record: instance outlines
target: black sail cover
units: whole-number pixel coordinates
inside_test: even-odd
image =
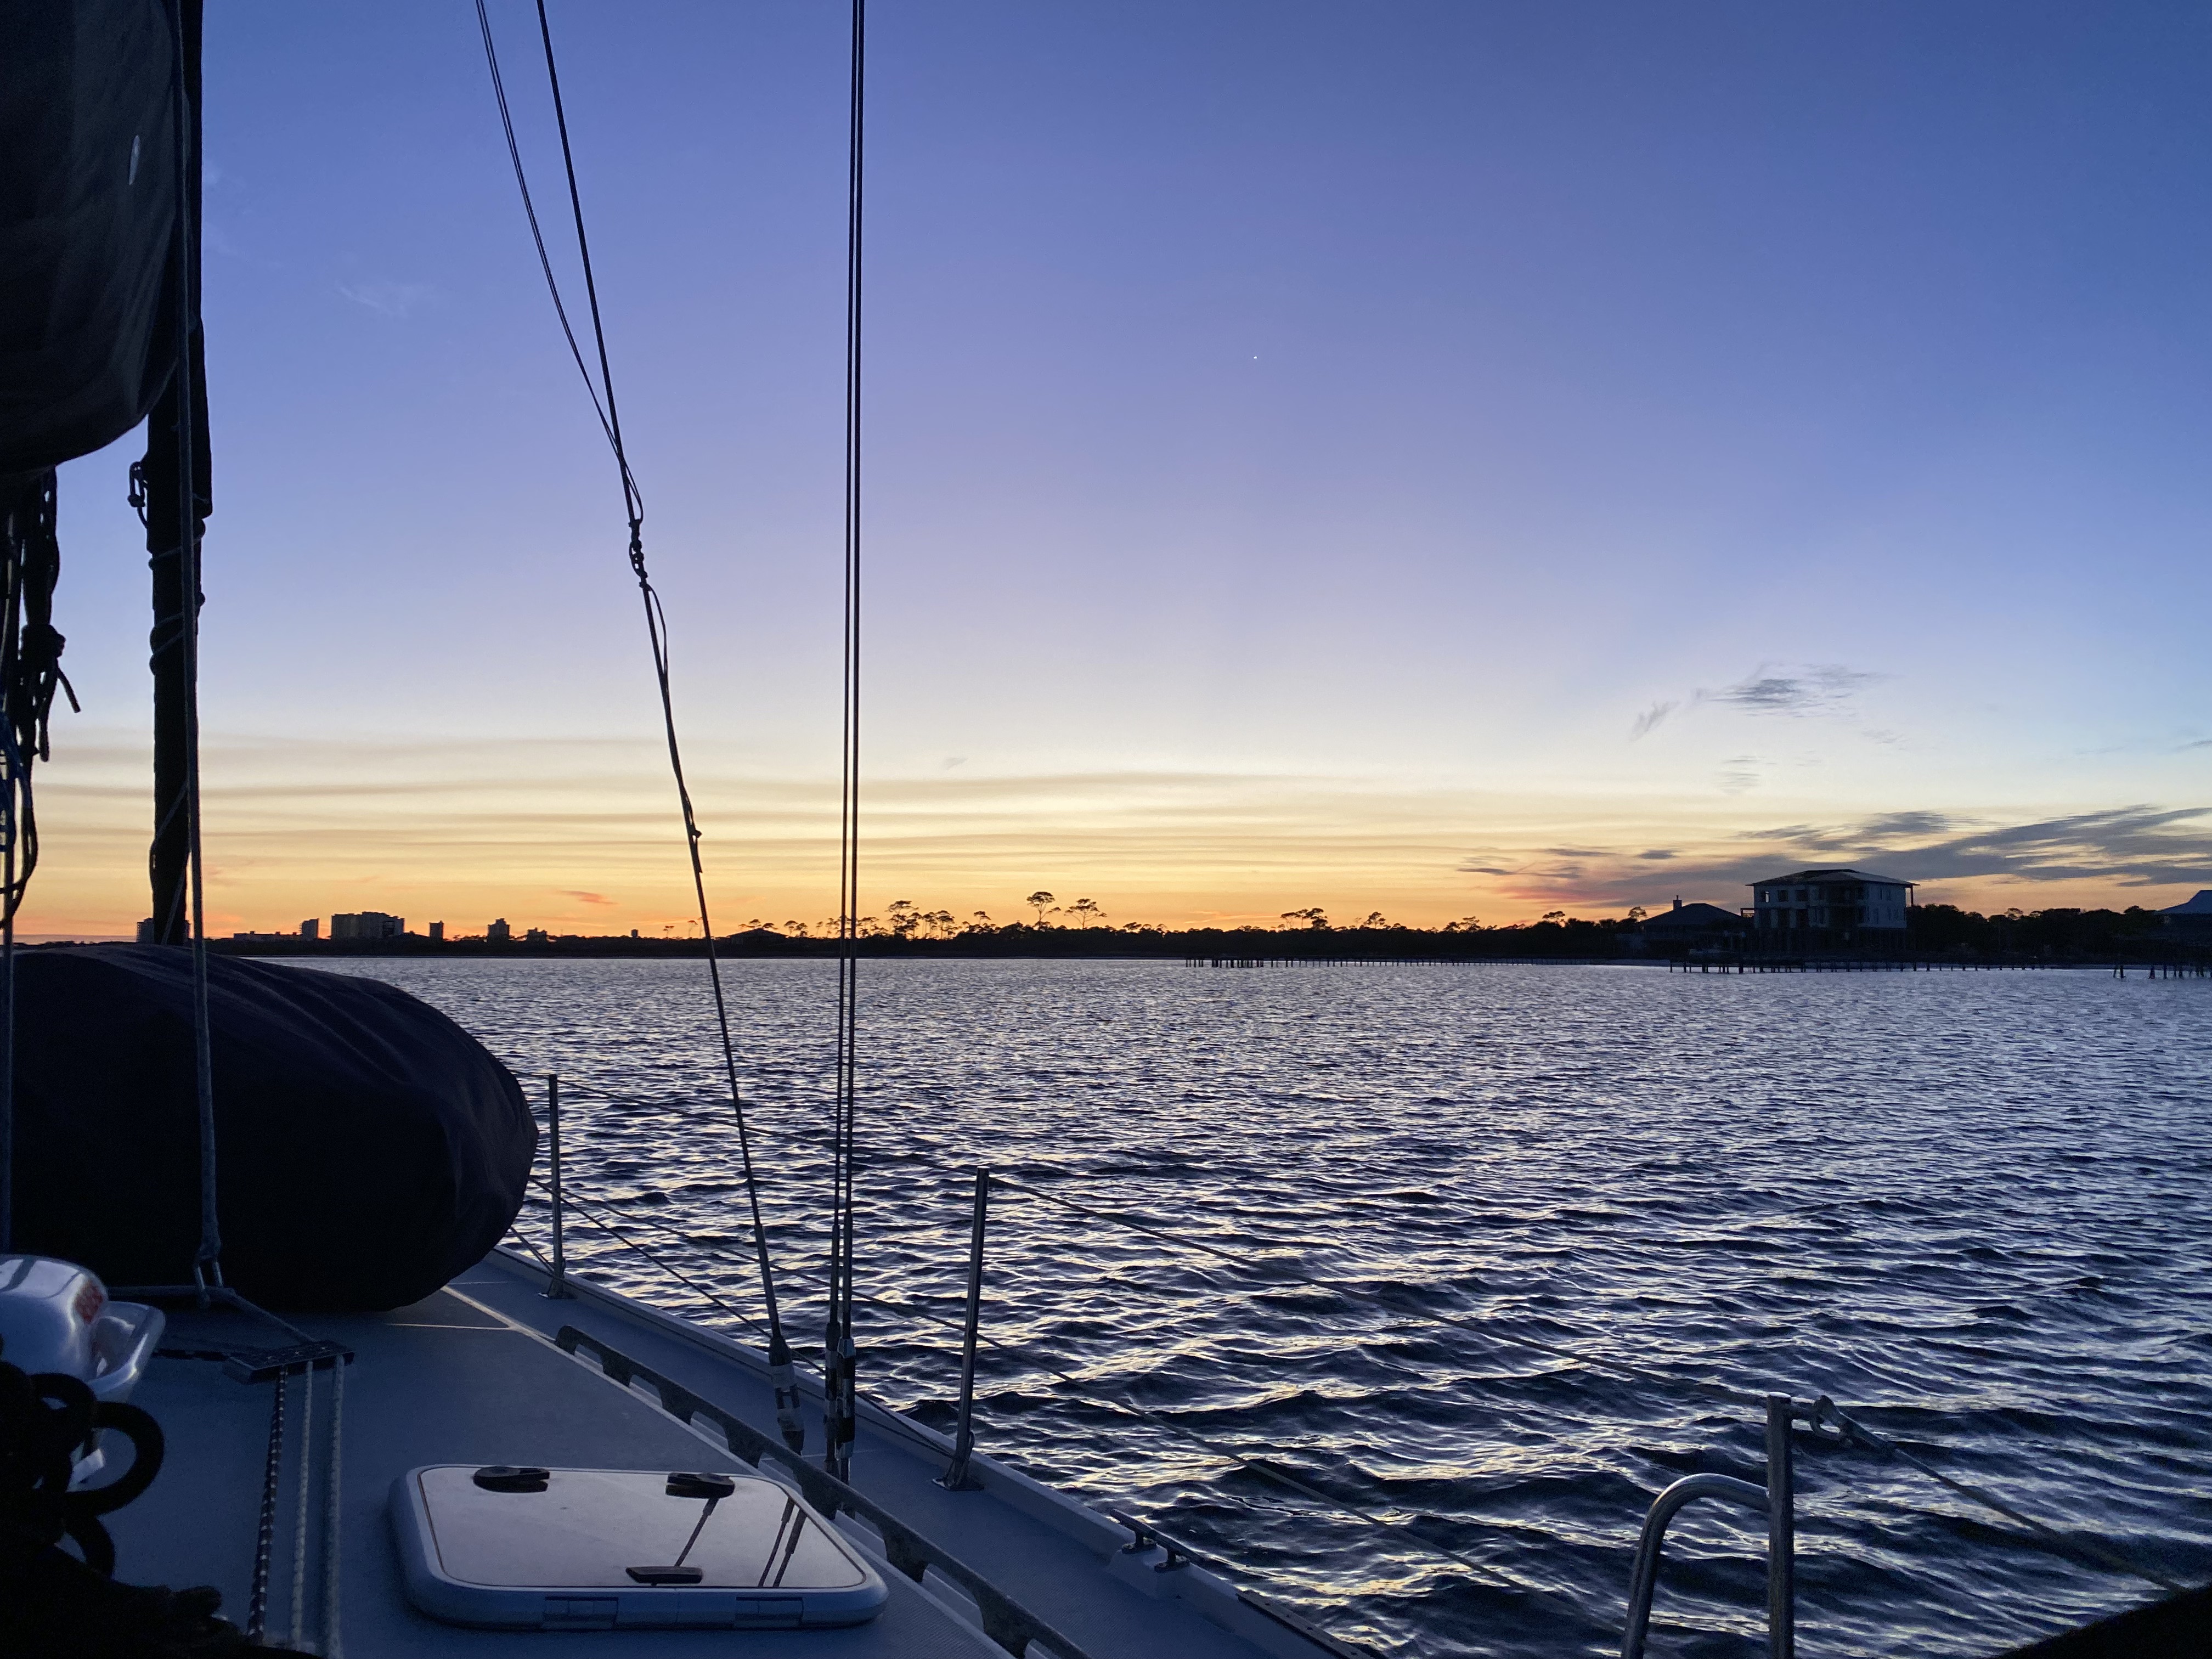
[[[394,987],[372,979],[216,956],[209,961],[222,1264],[226,1280],[255,1300],[294,1308],[374,1310],[427,1297],[482,1257],[504,1236],[520,1209],[535,1152],[538,1129],[514,1074],[450,1018]],[[176,946],[42,947],[19,954],[16,969],[15,1249],[82,1262],[113,1285],[186,1280],[198,1241],[199,1161],[190,952]]]
[[[0,482],[42,471],[110,443],[142,421],[165,386],[174,355],[173,241],[178,177],[173,95],[183,0],[0,0]]]

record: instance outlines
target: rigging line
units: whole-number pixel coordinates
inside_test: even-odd
[[[276,1514],[285,1441],[285,1413],[290,1378],[289,1370],[278,1373],[272,1393],[271,1418],[258,1513],[253,1565],[251,1577],[245,1635],[248,1645],[261,1645],[265,1632]]]
[[[1656,1386],[1687,1389],[1729,1402],[1757,1405],[1764,1400],[1715,1382],[1672,1378],[1650,1370],[1501,1329],[1492,1323],[1434,1311],[1408,1308],[1390,1297],[1328,1281],[1298,1277],[1300,1282],[1381,1306],[1390,1311],[1533,1348],[1575,1363],[1609,1370]],[[2103,1565],[2178,1592],[2180,1585],[2124,1553],[2089,1539],[2070,1539],[1985,1491],[1948,1475],[1866,1427],[1823,1396],[1823,1405],[1863,1444],[1898,1458],[1948,1488],[2021,1525],[2046,1541],[2086,1553]],[[1200,1251],[1256,1276],[1266,1276],[1262,1265],[1195,1240],[1181,1239],[1110,1212],[1095,1209],[994,1175],[993,1184],[1115,1224],[1168,1244]]]
[[[563,1074],[562,1095],[669,1115],[679,1115],[688,1121],[708,1122],[709,1115],[680,1097],[653,1099],[612,1091],[590,1085],[573,1083]],[[878,1164],[902,1162],[936,1164],[937,1155],[927,1150],[884,1150],[879,1146],[872,1151],[872,1160]],[[767,1129],[755,1123],[750,1132],[757,1140],[795,1146],[804,1141],[818,1146],[799,1132]]]
[[[1571,1363],[1608,1370],[1656,1386],[1694,1391],[1729,1404],[1763,1407],[1765,1397],[1718,1383],[1675,1376],[1505,1329],[1493,1322],[1408,1307],[1381,1293],[1334,1281],[1294,1275],[1297,1283],[1377,1305],[1392,1313],[1419,1322],[1444,1324],[1497,1340],[1528,1348]],[[1271,1278],[1268,1265],[1199,1241],[1180,1237],[994,1173],[992,1184],[1120,1227],[1170,1246],[1200,1252],[1258,1278]],[[650,1109],[665,1110],[673,1103],[616,1093],[594,1085],[564,1082],[566,1092]],[[769,1132],[755,1130],[765,1139],[781,1139]],[[860,1297],[856,1299],[884,1305],[877,1297]],[[914,1152],[906,1156],[919,1159],[927,1155]]]
[[[1867,1426],[1829,1401],[1820,1402],[1844,1425],[1851,1438],[1901,1461],[1948,1488],[2004,1516],[2058,1547],[2086,1553],[2109,1568],[2146,1580],[2177,1595],[2185,1587],[2172,1578],[2133,1560],[2130,1556],[2090,1537],[2068,1537],[1982,1489],[1948,1475]]]
[[[1340,1283],[1294,1275],[1296,1282],[1376,1305],[1402,1316],[1449,1326],[1496,1340],[1523,1346],[1582,1364],[1610,1370],[1640,1381],[1670,1389],[1685,1389],[1734,1404],[1764,1407],[1765,1396],[1732,1389],[1724,1384],[1674,1377],[1644,1368],[1503,1329],[1492,1322],[1410,1307],[1385,1294]],[[1109,1212],[1098,1210],[994,1174],[992,1184],[1120,1226],[1165,1243],[1204,1253],[1261,1279],[1272,1276],[1265,1265],[1198,1241],[1178,1238]]]
[[[544,0],[536,0],[536,10],[561,148],[581,271],[583,275],[605,399],[604,417],[622,477],[631,521],[631,556],[642,577],[642,552],[639,537],[643,506],[626,459],[611,375],[611,370],[582,209]]]
[[[1834,1416],[1860,1443],[1894,1456],[1948,1488],[2015,1522],[2046,1542],[2087,1553],[2106,1565],[2171,1589],[2179,1588],[2172,1580],[2094,1540],[2069,1538],[1980,1488],[1948,1475],[1871,1430],[1824,1397],[1820,1407]],[[1315,1287],[1339,1291],[1357,1298],[1376,1301],[1396,1312],[1462,1327],[1474,1332],[1535,1347],[1565,1359],[1614,1369],[1641,1380],[1671,1387],[1687,1386],[1730,1399],[1752,1400],[1722,1385],[1690,1382],[1499,1330],[1476,1322],[1396,1307],[1376,1295],[1322,1281],[1304,1280]],[[1282,1476],[1272,1465],[1258,1464],[1132,1402],[1104,1401],[1085,1391],[1076,1396],[1152,1421],[1214,1453],[1341,1508],[1341,1501]],[[1096,1218],[1107,1220],[1166,1243],[1199,1250],[1256,1273],[1259,1264],[1195,1241],[1179,1239],[1109,1212],[1091,1208],[995,1176],[994,1182],[1028,1195],[1066,1206]],[[862,1295],[856,1299],[955,1331],[962,1328],[959,1322],[882,1297]],[[714,1256],[720,1254],[656,1218],[626,1216],[623,1218],[663,1232],[675,1241]],[[604,1223],[593,1222],[708,1299],[715,1298]],[[1088,1389],[1079,1379],[1041,1359],[1029,1358],[1030,1363],[1076,1391]],[[1018,1358],[1018,1351],[985,1334],[981,1345]],[[1352,1511],[1380,1524],[1394,1524],[1355,1508]],[[1474,1565],[1443,1547],[1432,1546],[1467,1565]],[[516,1237],[536,1255],[535,1248],[518,1231]],[[531,1181],[543,1188],[544,1183],[533,1175]],[[587,1091],[614,1099],[603,1091]]]
[[[1338,1511],[1348,1514],[1379,1528],[1400,1529],[1424,1547],[1467,1567],[1486,1582],[1501,1583],[1499,1575],[1454,1548],[1424,1536],[1415,1521],[1394,1522],[1366,1507],[1316,1487],[1271,1460],[1252,1457],[1125,1397],[1104,1396],[1078,1378],[1041,1359],[1026,1360],[1066,1386],[1075,1399],[1147,1422],[1194,1444],[1213,1455]],[[987,1344],[1021,1360],[1024,1356],[986,1338]]]
[[[1412,1521],[1396,1522],[1308,1484],[1270,1460],[1251,1458],[1131,1401],[1102,1396],[1080,1378],[988,1335],[980,1336],[981,1345],[1045,1372],[1064,1385],[1075,1399],[1148,1422],[1267,1480],[1377,1526],[1399,1528],[1423,1546],[1490,1578],[1491,1571],[1459,1552],[1421,1535]],[[2178,1592],[2177,1582],[2094,1540],[2069,1537],[1979,1488],[1951,1478],[1871,1430],[1827,1400],[1823,1405],[1859,1443],[1901,1460],[1944,1486],[2014,1521],[2041,1540],[2062,1549],[2084,1552],[2106,1565]],[[746,1322],[711,1293],[611,1226],[587,1214],[587,1220],[742,1322]],[[904,1304],[864,1294],[856,1299],[957,1332],[962,1323]],[[674,1241],[714,1256],[720,1255],[656,1218],[630,1216],[617,1209],[624,1220],[663,1232]],[[518,1229],[514,1236],[544,1266],[544,1258]],[[530,1180],[543,1188],[545,1184],[533,1175]]]
[[[614,1237],[618,1243],[665,1273],[741,1326],[754,1327],[757,1322],[732,1307],[714,1293],[592,1212],[585,1203],[571,1197],[565,1201],[582,1213],[587,1223]]]
[[[50,719],[56,692],[66,695],[72,708],[82,712],[72,686],[58,664],[66,641],[52,625],[52,599],[59,573],[59,550],[56,537],[56,480],[50,471],[8,493],[13,497],[0,521],[0,561],[5,563],[5,595],[0,601],[0,744],[5,744],[6,789],[0,807],[9,844],[17,851],[16,865],[4,882],[4,914],[12,918],[23,901],[39,860],[39,837],[32,775],[33,764],[51,758]]]
[[[699,1252],[711,1262],[735,1264],[738,1261],[717,1247],[688,1235],[665,1220],[619,1208],[612,1200],[597,1200],[599,1206],[631,1225],[654,1231],[672,1243]],[[854,1291],[855,1299],[958,1333],[965,1330],[962,1321],[933,1314],[886,1298]],[[512,1234],[550,1271],[545,1261],[519,1228],[511,1228]],[[984,1346],[1012,1352],[1010,1348],[987,1334],[977,1338]],[[550,1192],[547,1182],[533,1173],[528,1180],[542,1192]],[[677,1272],[647,1255],[646,1259],[672,1273]],[[630,1245],[644,1255],[644,1247]],[[626,1245],[630,1241],[617,1233]]]
[[[526,1251],[537,1262],[540,1267],[550,1274],[551,1271],[550,1264],[536,1245],[517,1225],[510,1224],[508,1235]]]
[[[628,1224],[659,1233],[670,1242],[699,1252],[710,1262],[741,1265],[740,1261],[714,1245],[692,1237],[666,1221],[619,1208],[611,1200],[598,1200],[601,1207]],[[855,1291],[854,1299],[957,1334],[965,1333],[962,1318],[940,1315],[907,1303]],[[1029,1358],[1022,1348],[979,1331],[976,1340],[980,1346],[1045,1371],[1074,1389],[1088,1387],[1081,1379],[1055,1368],[1044,1359]],[[518,1227],[510,1230],[514,1237],[550,1272],[544,1256]],[[529,1180],[543,1192],[550,1191],[545,1182],[533,1174]],[[645,1258],[657,1266],[666,1266],[650,1255]]]
[[[1509,1583],[1499,1574],[1455,1549],[1423,1535],[1414,1521],[1394,1522],[1368,1508],[1317,1488],[1269,1461],[1252,1458],[1126,1399],[1118,1401],[1080,1392],[1075,1397],[1139,1418],[1194,1443],[1211,1454],[1340,1512],[1347,1514],[1376,1527],[1402,1532],[1426,1549],[1470,1570],[1480,1579],[1494,1585]],[[1048,1366],[1043,1368],[1072,1384],[1073,1380]]]
[[[2105,1565],[2178,1592],[2179,1583],[2095,1540],[2069,1538],[1984,1490],[1951,1477],[1860,1423],[1823,1395],[1820,1408],[1832,1414],[1857,1442],[1902,1461],[1949,1489],[2015,1522],[2046,1541],[2087,1553]],[[1308,1279],[1300,1275],[1299,1282],[1373,1304],[1403,1316],[1446,1325],[1538,1350],[1575,1363],[1607,1369],[1656,1386],[1687,1389],[1735,1403],[1761,1404],[1764,1399],[1717,1383],[1673,1378],[1646,1369],[1504,1330],[1488,1322],[1434,1311],[1407,1308],[1385,1295],[1328,1281]],[[1194,1240],[1180,1239],[1109,1212],[1095,1209],[994,1175],[993,1184],[1118,1225],[1165,1243],[1202,1252],[1257,1276],[1265,1276],[1262,1265]]]
[[[15,996],[16,945],[14,908],[10,905],[0,917],[0,1254],[13,1251]],[[15,822],[11,810],[4,829],[4,875],[12,896],[16,866]],[[13,806],[14,779],[10,776],[9,805]]]
[[[846,1479],[856,1425],[857,1355],[853,1339],[855,1165],[856,1162],[860,769],[861,712],[861,400],[864,223],[866,0],[852,0],[849,94],[842,653],[842,693],[839,937],[829,1314],[824,1334],[826,1469]]]
[[[341,1617],[343,1482],[342,1469],[344,1378],[348,1359],[341,1353],[331,1363],[331,1399],[326,1456],[321,1586],[322,1638],[322,1659],[343,1659]]]
[[[724,1311],[739,1323],[753,1328],[757,1322],[728,1307],[708,1291],[594,1214],[582,1202],[569,1196],[564,1202],[584,1212],[588,1224],[606,1233]],[[600,1207],[631,1225],[656,1231],[672,1243],[698,1251],[713,1262],[733,1262],[738,1260],[678,1231],[665,1221],[622,1210],[603,1199]],[[856,1292],[856,1299],[958,1332],[963,1328],[958,1322],[934,1316],[884,1298]],[[550,1263],[518,1227],[510,1229],[513,1237],[550,1273]],[[1012,1352],[1005,1345],[986,1336],[978,1339],[988,1346]],[[550,1191],[544,1181],[533,1174],[528,1179],[543,1192]]]
[[[3,744],[4,794],[0,797],[0,862],[4,867],[4,888],[0,888],[0,1253],[12,1249],[14,1182],[15,915],[20,897],[16,882],[19,834],[31,804],[28,775],[15,738],[15,664],[20,637],[18,623],[24,558],[30,543],[18,512],[11,511],[0,528],[0,557],[5,557],[5,594],[0,604],[0,744]],[[36,861],[33,834],[24,836],[23,849],[27,861]]]
[[[543,271],[560,325],[600,425],[611,445],[615,442],[615,434],[574,334],[551,264],[526,178],[498,62],[485,0],[477,0],[477,9],[491,79],[514,174]]]
[[[224,1287],[222,1272],[205,918],[198,685],[202,566],[193,426],[192,337],[198,314],[197,232],[191,184],[200,163],[193,142],[195,121],[189,102],[187,45],[180,12],[170,11],[176,65],[173,85],[173,137],[176,151],[177,238],[180,268],[176,289],[174,383],[177,395],[177,526],[185,605],[179,640],[183,673],[185,769],[184,793],[190,912],[190,942],[200,1181],[199,1238],[191,1272],[203,1308],[208,1305],[208,1291]]]
[[[536,9],[599,368],[597,387],[569,321],[536,216],[497,63],[495,46],[484,0],[477,0],[480,28],[514,173],[556,314],[617,466],[628,524],[629,562],[639,588],[663,720],[664,734],[680,809],[712,993],[728,1095],[738,1127],[741,1162],[769,1332],[769,1360],[775,1376],[779,1430],[795,1452],[804,1443],[796,1389],[791,1378],[789,1347],[781,1320],[735,1056],[726,990],[720,975],[699,845],[702,835],[685,775],[673,706],[667,618],[646,563],[642,537],[644,503],[626,454],[585,220],[545,4],[538,0]]]
[[[1470,1569],[1488,1582],[1499,1582],[1495,1573],[1462,1553],[1422,1535],[1415,1521],[1395,1521],[1309,1484],[1270,1460],[1251,1457],[1130,1401],[1103,1395],[1080,1379],[1047,1361],[1022,1355],[1016,1348],[985,1335],[982,1344],[1044,1372],[1066,1387],[1076,1400],[1163,1428],[1213,1455],[1330,1508],[1379,1527],[1403,1531],[1423,1547]],[[740,1322],[751,1323],[706,1289],[580,1204],[587,1221]],[[856,1293],[857,1299],[957,1331],[960,1323],[880,1297]],[[687,1246],[718,1255],[654,1218],[629,1216],[617,1210],[613,1212],[633,1224],[653,1229]],[[533,1175],[530,1181],[543,1188],[545,1184]],[[538,1254],[518,1231],[516,1237]]]
[[[612,1200],[597,1200],[601,1207],[629,1224],[653,1231],[673,1243],[698,1251],[711,1262],[740,1265],[740,1261],[714,1245],[687,1234],[666,1221],[619,1208]],[[961,1321],[932,1314],[882,1297],[855,1291],[855,1299],[959,1333],[965,1328]],[[510,1227],[510,1233],[550,1272],[550,1265],[519,1227]],[[677,1271],[645,1253],[642,1246],[631,1245],[647,1260],[674,1274]],[[549,1184],[533,1173],[528,1180],[542,1192],[550,1193]],[[1006,1346],[984,1334],[978,1339],[986,1346],[1006,1350]],[[568,1197],[564,1202],[573,1205],[579,1201]],[[617,1232],[625,1244],[631,1243]]]
[[[1377,1304],[1390,1312],[1422,1322],[1444,1323],[1510,1344],[1529,1347],[1572,1363],[1611,1369],[1655,1386],[1696,1391],[1731,1404],[1764,1406],[1765,1398],[1716,1383],[1679,1378],[1498,1328],[1489,1322],[1401,1306],[1379,1293],[1300,1276],[1297,1282]],[[1192,1240],[1180,1239],[1104,1211],[1096,1210],[994,1175],[992,1183],[1107,1221],[1170,1245],[1197,1249],[1257,1276],[1264,1276],[1262,1265]],[[856,1299],[959,1331],[962,1323],[877,1297],[853,1292]],[[686,1236],[664,1221],[614,1211],[635,1224],[653,1227],[690,1248],[719,1256],[714,1248]],[[620,1099],[586,1085],[568,1085],[566,1091]],[[1014,1352],[987,1335],[980,1338],[984,1346]],[[533,1175],[531,1181],[544,1189],[544,1182]]]
[[[289,1643],[294,1649],[304,1651],[310,1507],[314,1461],[313,1438],[315,1368],[311,1364],[304,1369],[302,1413],[299,1447],[299,1470],[291,1583]],[[286,1374],[280,1374],[278,1386],[285,1386]]]
[[[1127,1230],[1169,1244],[1206,1254],[1257,1277],[1266,1277],[1266,1265],[1195,1240],[1180,1238],[1111,1212],[1092,1209],[1062,1196],[1042,1191],[994,1172],[990,1176],[991,1183],[1093,1218],[1109,1221]],[[1292,1275],[1302,1282],[1320,1288],[1338,1289],[1334,1285]],[[1336,1243],[1332,1248],[1346,1248]]]

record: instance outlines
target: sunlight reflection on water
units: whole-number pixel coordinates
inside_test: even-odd
[[[1352,1284],[1694,1381],[1835,1396],[1956,1474],[2201,1581],[2212,1565],[2212,1058],[2201,1035],[2212,984],[2053,974],[1680,976],[1630,968],[1371,965],[1218,970],[1162,963],[864,963],[862,1291],[949,1322],[959,1317],[975,1165],[1261,1261],[1260,1276],[1012,1194],[994,1197],[979,1413],[980,1443],[1047,1480],[1146,1513],[1297,1600],[1335,1632],[1391,1653],[1558,1655],[1613,1652],[1637,1527],[1658,1486],[1700,1468],[1762,1479],[1761,1425],[1686,1388],[1629,1381],[1306,1284]],[[757,1300],[702,968],[694,963],[370,961],[331,965],[398,983],[446,1011],[513,1066],[542,1107],[542,1073],[561,1073],[573,1190],[633,1218],[624,1228],[740,1311]],[[1800,1626],[1808,1652],[1982,1655],[2143,1598],[2149,1590],[2027,1542],[1920,1476],[1865,1454],[1801,1451]],[[825,963],[728,963],[771,1231],[799,1334],[817,1339],[833,968]],[[1762,1534],[1693,1508],[1671,1538],[1654,1651],[1763,1653]],[[941,1427],[957,1385],[957,1332],[903,1313],[863,1308],[864,1387]],[[1488,1583],[1393,1528],[1328,1511],[1104,1402],[1127,1400],[1423,1533],[1485,1565]],[[720,1311],[587,1227],[576,1228],[570,1256],[598,1280],[714,1323]]]

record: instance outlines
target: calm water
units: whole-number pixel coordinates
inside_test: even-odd
[[[1614,1652],[1637,1527],[1658,1487],[1698,1469],[1763,1479],[1760,1424],[1688,1383],[1829,1395],[1948,1471],[2067,1529],[2107,1539],[2194,1583],[2212,1567],[2212,983],[2053,974],[1717,977],[1580,967],[1187,969],[1176,963],[866,963],[862,1291],[913,1311],[863,1308],[864,1385],[941,1427],[957,1383],[954,1334],[914,1316],[958,1316],[975,1165],[1262,1260],[1257,1276],[1012,1194],[993,1213],[979,1434],[983,1449],[1115,1508],[1137,1508],[1350,1637],[1395,1655],[1580,1655]],[[633,1219],[617,1224],[743,1314],[757,1305],[700,963],[360,963],[447,1011],[516,1068],[626,1097],[572,1097],[563,1114],[576,1190]],[[1984,1655],[2155,1593],[2045,1547],[1910,1470],[1862,1450],[1800,1452],[1800,1629],[1808,1654]],[[826,964],[739,963],[729,968],[777,1258],[805,1335],[818,1340],[831,973]],[[1655,1653],[1762,1653],[1763,1537],[1708,1505],[1678,1522],[1661,1587]],[[1638,1382],[1308,1285],[1336,1280],[1653,1369],[1662,1380]],[[1480,1577],[1393,1526],[1330,1512],[1122,1408],[1127,1401],[1420,1531],[1483,1564]],[[592,1277],[714,1323],[726,1312],[583,1226],[570,1249]]]

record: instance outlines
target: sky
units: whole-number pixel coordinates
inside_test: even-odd
[[[864,909],[895,900],[1012,921],[1032,890],[1093,898],[1113,923],[1268,921],[1297,908],[1428,924],[1748,900],[1745,882],[1808,864],[1857,863],[1973,908],[2173,903],[2212,884],[2212,7],[2203,3],[1492,4],[1469,0],[904,0],[871,19],[866,383]],[[686,932],[689,887],[615,475],[541,285],[465,0],[343,8],[215,0],[207,21],[205,305],[216,474],[203,640],[210,929],[219,933],[372,908],[470,933],[495,916],[558,932]],[[672,617],[678,705],[720,928],[834,912],[842,503],[847,12],[833,0],[555,0],[550,8],[651,564]],[[150,799],[145,557],[123,489],[137,436],[63,469],[61,627],[82,714],[61,714],[38,786],[45,860],[20,925],[27,936],[125,934],[143,914]],[[548,228],[561,226],[558,157],[529,6],[493,0],[506,76]]]

